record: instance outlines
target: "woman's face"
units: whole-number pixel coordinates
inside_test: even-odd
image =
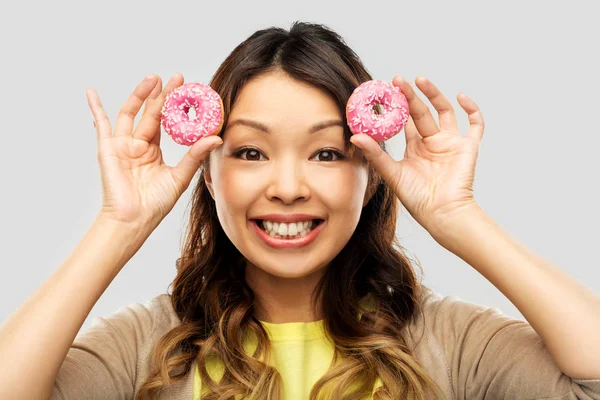
[[[356,228],[365,199],[368,178],[366,165],[361,163],[361,152],[357,149],[352,154],[345,150],[346,143],[343,134],[343,119],[333,99],[322,90],[278,72],[260,76],[246,83],[231,110],[226,131],[222,135],[223,145],[211,153],[210,176],[206,176],[207,184],[216,204],[218,217],[227,236],[248,261],[247,266],[281,278],[297,278],[307,276],[323,269],[341,250],[348,241]],[[295,223],[282,225],[274,223],[281,217],[291,217]],[[307,221],[313,219],[322,220],[311,232]],[[327,127],[312,132],[312,128],[327,122]],[[291,214],[306,214],[295,217]]]

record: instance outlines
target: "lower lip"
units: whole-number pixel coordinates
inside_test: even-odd
[[[325,221],[323,221],[320,223],[306,235],[302,237],[294,239],[283,239],[272,237],[267,233],[259,227],[256,220],[250,220],[251,224],[254,228],[258,236],[267,244],[273,247],[278,248],[295,248],[305,246],[309,244],[313,241],[323,228]]]

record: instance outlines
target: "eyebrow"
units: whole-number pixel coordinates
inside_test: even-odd
[[[230,128],[236,125],[242,125],[247,126],[268,134],[271,134],[271,132],[267,126],[257,121],[239,118],[229,123],[227,127]],[[314,133],[332,126],[337,126],[344,127],[343,121],[337,119],[333,119],[320,122],[314,125],[309,129],[308,133]]]

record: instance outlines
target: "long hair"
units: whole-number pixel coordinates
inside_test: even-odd
[[[395,194],[363,157],[369,172],[367,191],[371,196],[349,241],[328,266],[313,295],[313,301],[321,302],[327,339],[334,345],[334,356],[328,371],[315,383],[310,394],[310,400],[321,399],[328,392],[328,399],[360,399],[371,393],[378,377],[382,384],[374,394],[374,399],[426,399],[431,392],[439,399],[441,391],[413,355],[404,337],[404,329],[420,310],[418,300],[422,288],[409,259],[397,240],[395,230],[399,205]],[[204,173],[210,169],[210,156],[200,168],[201,173],[192,194],[190,215],[181,256],[177,261],[177,274],[172,284],[171,302],[182,323],[162,336],[152,351],[150,375],[138,392],[136,400],[154,396],[168,385],[184,378],[191,370],[192,363],[196,359],[203,385],[209,388],[202,400],[223,400],[241,396],[250,399],[281,400],[282,380],[277,370],[264,361],[270,355],[270,341],[266,331],[254,314],[255,295],[245,280],[245,259],[225,234],[218,219],[215,205],[204,179]],[[239,92],[249,79],[270,72],[284,72],[294,79],[308,83],[327,92],[337,104],[345,122],[345,106],[353,90],[361,83],[372,79],[355,52],[349,48],[339,35],[323,25],[295,22],[289,31],[275,27],[257,31],[236,47],[217,70],[209,84],[223,99],[225,119],[220,135],[225,131],[229,114]],[[212,356],[221,361],[224,368],[222,378],[217,382],[207,373],[207,362]],[[258,344],[253,354],[247,354],[243,346],[247,331],[254,335]],[[344,135],[349,147],[351,134],[346,124]],[[371,308],[364,307],[367,298]],[[385,152],[385,143],[379,144]]]

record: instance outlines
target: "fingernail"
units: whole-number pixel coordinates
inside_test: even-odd
[[[150,75],[146,76],[145,80],[149,80],[153,78],[154,76],[154,74],[148,74]]]

